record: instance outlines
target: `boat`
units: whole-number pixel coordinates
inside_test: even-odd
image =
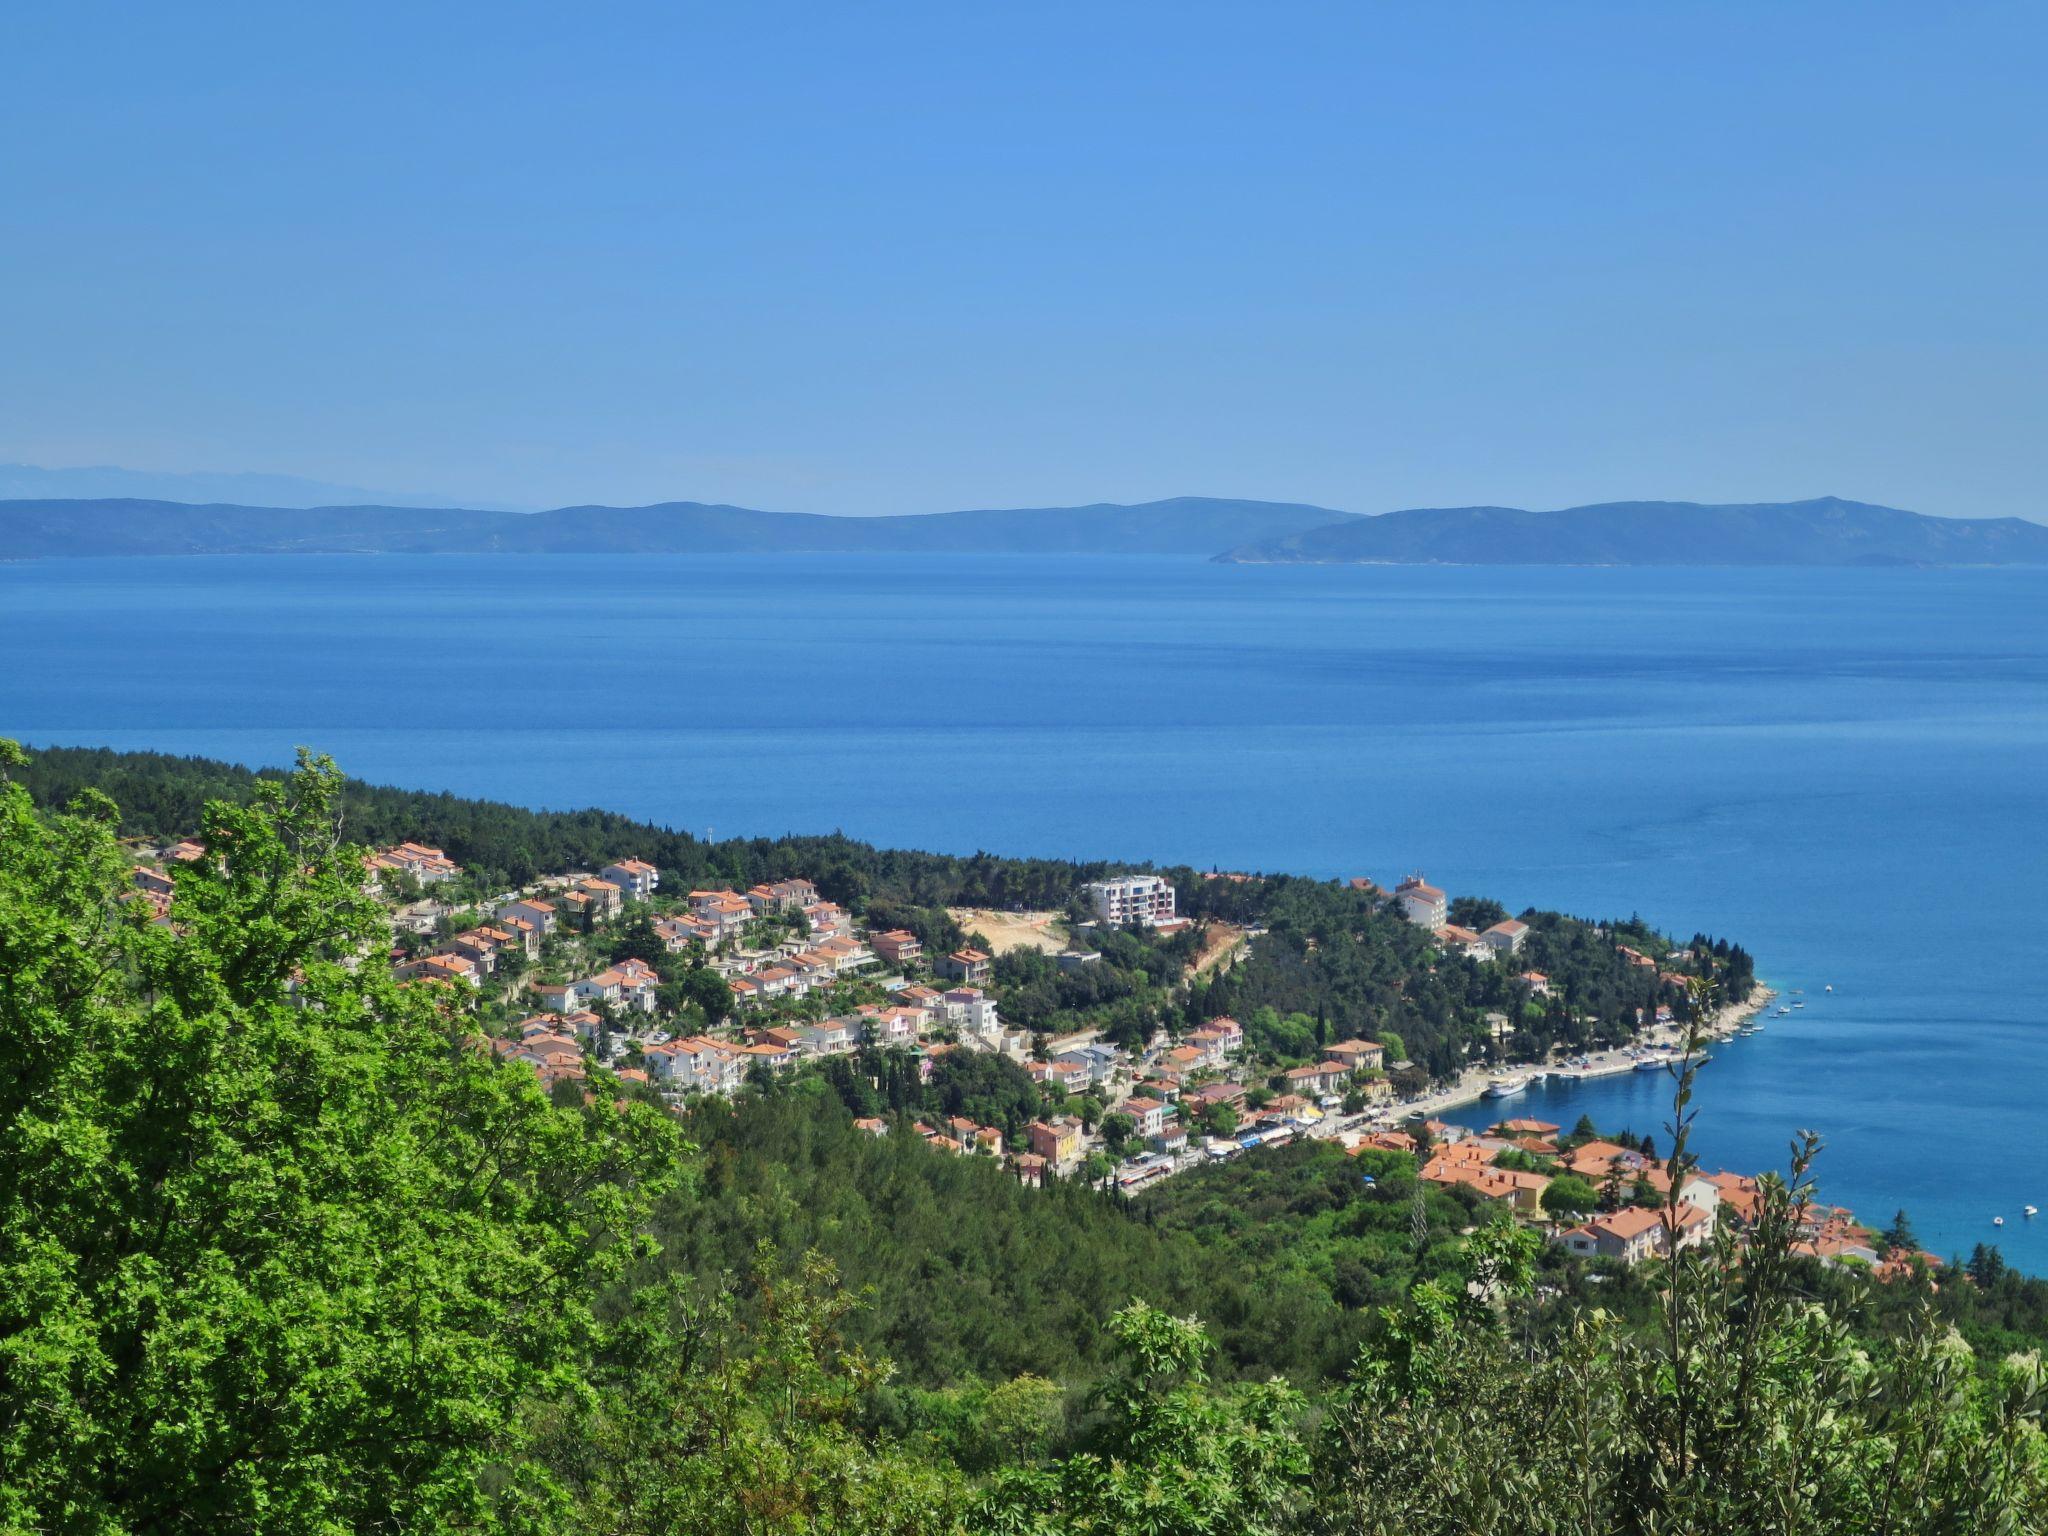
[[[2003,1216],[1998,1216],[1993,1218],[1992,1224],[1996,1227],[2001,1227],[2005,1224]]]
[[[1663,1071],[1669,1063],[1666,1057],[1644,1057],[1636,1062],[1634,1070],[1640,1072],[1654,1072]]]
[[[1789,1016],[1792,1009],[1788,1006],[1782,1006],[1777,1009],[1777,1015],[1781,1017]]]
[[[1832,983],[1825,986],[1824,991],[1831,994],[1834,990]]]
[[[1509,1076],[1496,1076],[1490,1079],[1482,1097],[1489,1099],[1503,1099],[1517,1095],[1524,1091],[1527,1086],[1526,1079]]]
[[[1804,1000],[1797,1002],[1792,1006],[1796,1009],[1802,1009],[1806,1006]]]
[[[2030,1219],[2038,1214],[2037,1208],[2030,1204],[2023,1207],[2023,1214]]]

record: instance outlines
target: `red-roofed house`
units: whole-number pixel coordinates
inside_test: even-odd
[[[518,919],[529,924],[542,936],[552,933],[556,927],[558,916],[555,906],[546,900],[522,897],[501,905],[494,916],[501,920]]]
[[[1384,1049],[1376,1042],[1354,1038],[1338,1042],[1326,1048],[1324,1053],[1327,1059],[1344,1064],[1349,1071],[1381,1068],[1384,1063]]]
[[[980,985],[988,980],[992,956],[976,948],[968,947],[950,953],[936,961],[935,970],[941,975],[968,985]]]
[[[918,936],[908,930],[897,929],[870,936],[869,944],[875,953],[891,964],[902,965],[918,959],[922,953],[922,943]]]
[[[1332,1060],[1291,1069],[1284,1074],[1290,1088],[1297,1092],[1318,1095],[1334,1092],[1348,1077],[1350,1069],[1342,1062]]]
[[[1421,1171],[1420,1178],[1445,1187],[1461,1185],[1472,1189],[1488,1200],[1502,1203],[1520,1212],[1532,1214],[1541,1209],[1541,1196],[1550,1181],[1543,1174],[1493,1167],[1454,1154],[1461,1149],[1451,1149],[1431,1160]]]
[[[1666,1245],[1661,1213],[1640,1206],[1631,1206],[1595,1217],[1579,1226],[1557,1233],[1557,1240],[1573,1253],[1588,1257],[1603,1257],[1631,1265],[1662,1254]]]

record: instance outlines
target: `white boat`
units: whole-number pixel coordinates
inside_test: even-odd
[[[1797,1009],[1803,1009],[1806,1005],[1804,1000],[1794,1003],[1793,1007]]]
[[[1504,1099],[1522,1093],[1528,1085],[1525,1078],[1503,1075],[1491,1078],[1482,1096],[1487,1099]]]
[[[2023,1207],[2023,1214],[2030,1219],[2038,1214],[2037,1208],[2030,1204]]]
[[[1661,1057],[1646,1057],[1637,1061],[1634,1071],[1643,1072],[1656,1072],[1664,1070],[1669,1063],[1667,1058]]]
[[[1825,992],[1831,994],[1834,990],[1832,984],[1828,984],[1824,989]]]
[[[1992,1224],[1996,1227],[2001,1227],[2005,1224],[2003,1216],[1993,1218]]]
[[[1777,1015],[1782,1017],[1790,1015],[1792,1009],[1788,1006],[1780,1006],[1777,1010]]]

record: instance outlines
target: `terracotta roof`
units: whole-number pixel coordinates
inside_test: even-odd
[[[1625,1242],[1662,1225],[1662,1217],[1658,1212],[1639,1206],[1631,1206],[1594,1218],[1586,1225],[1597,1233],[1603,1233]]]

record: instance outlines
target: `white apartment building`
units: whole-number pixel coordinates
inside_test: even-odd
[[[1128,875],[1109,880],[1090,882],[1084,888],[1089,903],[1098,918],[1117,927],[1133,923],[1152,926],[1172,921],[1175,916],[1175,890],[1170,882],[1158,875]]]
[[[1417,925],[1433,929],[1441,927],[1447,923],[1448,899],[1444,891],[1427,883],[1418,875],[1401,882],[1396,891],[1396,897],[1407,919]]]

